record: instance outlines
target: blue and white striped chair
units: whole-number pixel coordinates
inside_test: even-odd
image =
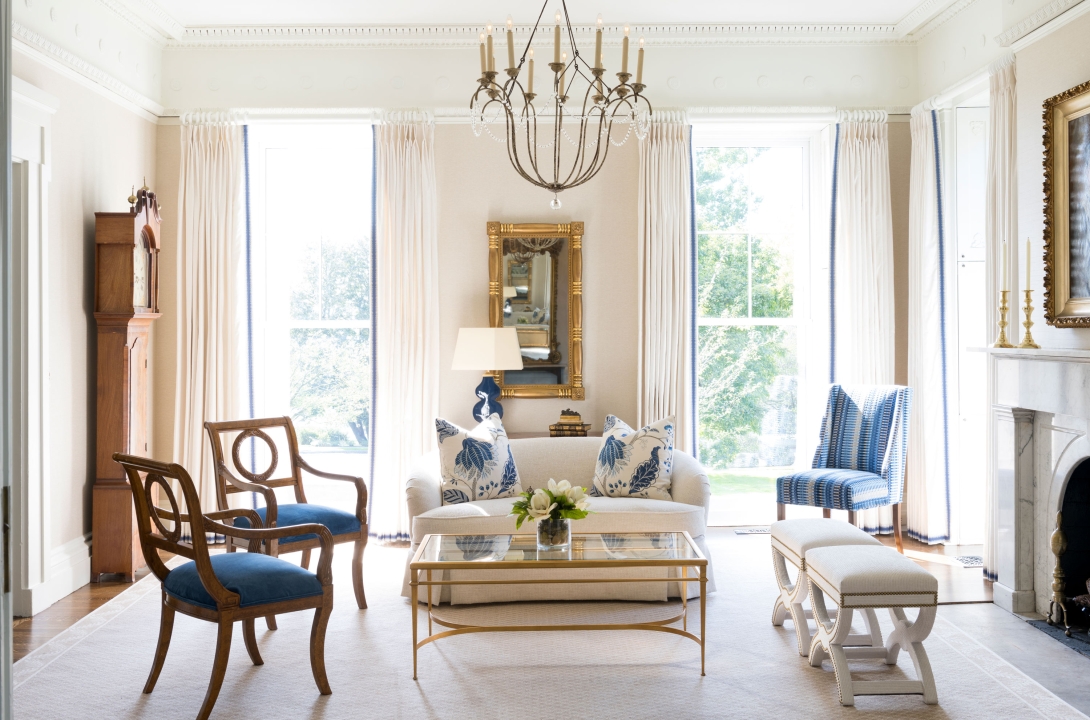
[[[911,407],[912,389],[901,386],[844,386],[835,383],[831,388],[821,430],[820,441],[811,469],[777,478],[777,515],[779,520],[785,519],[787,504],[824,508],[824,517],[829,518],[831,509],[848,510],[849,522],[854,524],[856,511],[889,505],[893,506],[893,527],[898,551],[903,552],[900,522],[900,507],[903,491],[909,415]]]

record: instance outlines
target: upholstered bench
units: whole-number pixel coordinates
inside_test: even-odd
[[[935,577],[892,549],[867,545],[823,547],[808,550],[805,555],[811,602],[816,628],[809,655],[810,665],[819,668],[826,656],[832,660],[842,705],[852,706],[856,695],[922,694],[925,704],[937,704],[937,694],[933,674],[923,643],[933,627],[937,605],[937,581]],[[845,647],[850,633],[853,612],[858,609],[872,612],[874,608],[888,608],[895,628],[882,647]],[[852,681],[848,665],[848,658],[881,658],[888,665],[895,665],[901,648],[908,653],[914,664],[917,680]],[[825,604],[826,594],[839,606],[835,621],[831,620]],[[920,608],[916,620],[911,622],[906,617],[904,608]]]
[[[807,619],[810,614],[801,605],[809,592],[807,577],[806,552],[819,547],[855,545],[881,546],[880,542],[867,533],[848,523],[833,519],[811,518],[778,521],[771,525],[771,541],[775,574],[780,593],[774,605],[772,622],[774,626],[782,626],[789,611],[796,631],[799,655],[807,656],[810,650],[811,638]],[[873,608],[864,611],[868,635],[851,635],[845,642],[850,645],[882,646],[881,632]],[[785,562],[790,562],[797,570],[796,582],[791,583]]]

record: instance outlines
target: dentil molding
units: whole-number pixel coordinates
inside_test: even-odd
[[[1000,47],[1009,47],[1019,40],[1076,6],[1082,4],[1084,0],[1054,0],[997,36],[995,40]]]

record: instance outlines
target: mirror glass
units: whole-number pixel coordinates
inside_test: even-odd
[[[503,326],[516,328],[525,369],[504,372],[503,383],[515,385],[563,385],[570,382],[568,375],[568,277],[569,239],[562,237],[546,238],[504,238],[502,261]]]

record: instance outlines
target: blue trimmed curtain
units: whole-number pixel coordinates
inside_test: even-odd
[[[908,384],[915,390],[914,409],[910,422],[910,438],[906,478],[907,522],[906,534],[917,540],[931,544],[947,541],[951,535],[950,484],[953,463],[951,441],[951,414],[954,409],[951,396],[949,341],[956,339],[949,329],[954,308],[952,290],[952,257],[944,226],[944,190],[941,154],[940,114],[929,100],[913,108],[910,123],[912,146],[910,174],[909,253],[909,351]]]
[[[887,115],[884,111],[849,111],[838,114],[830,259],[830,375],[833,382],[848,385],[892,385],[895,381],[895,338],[892,212],[891,207]],[[856,518],[858,526],[871,533],[889,533],[893,531],[891,506],[858,511]]]

